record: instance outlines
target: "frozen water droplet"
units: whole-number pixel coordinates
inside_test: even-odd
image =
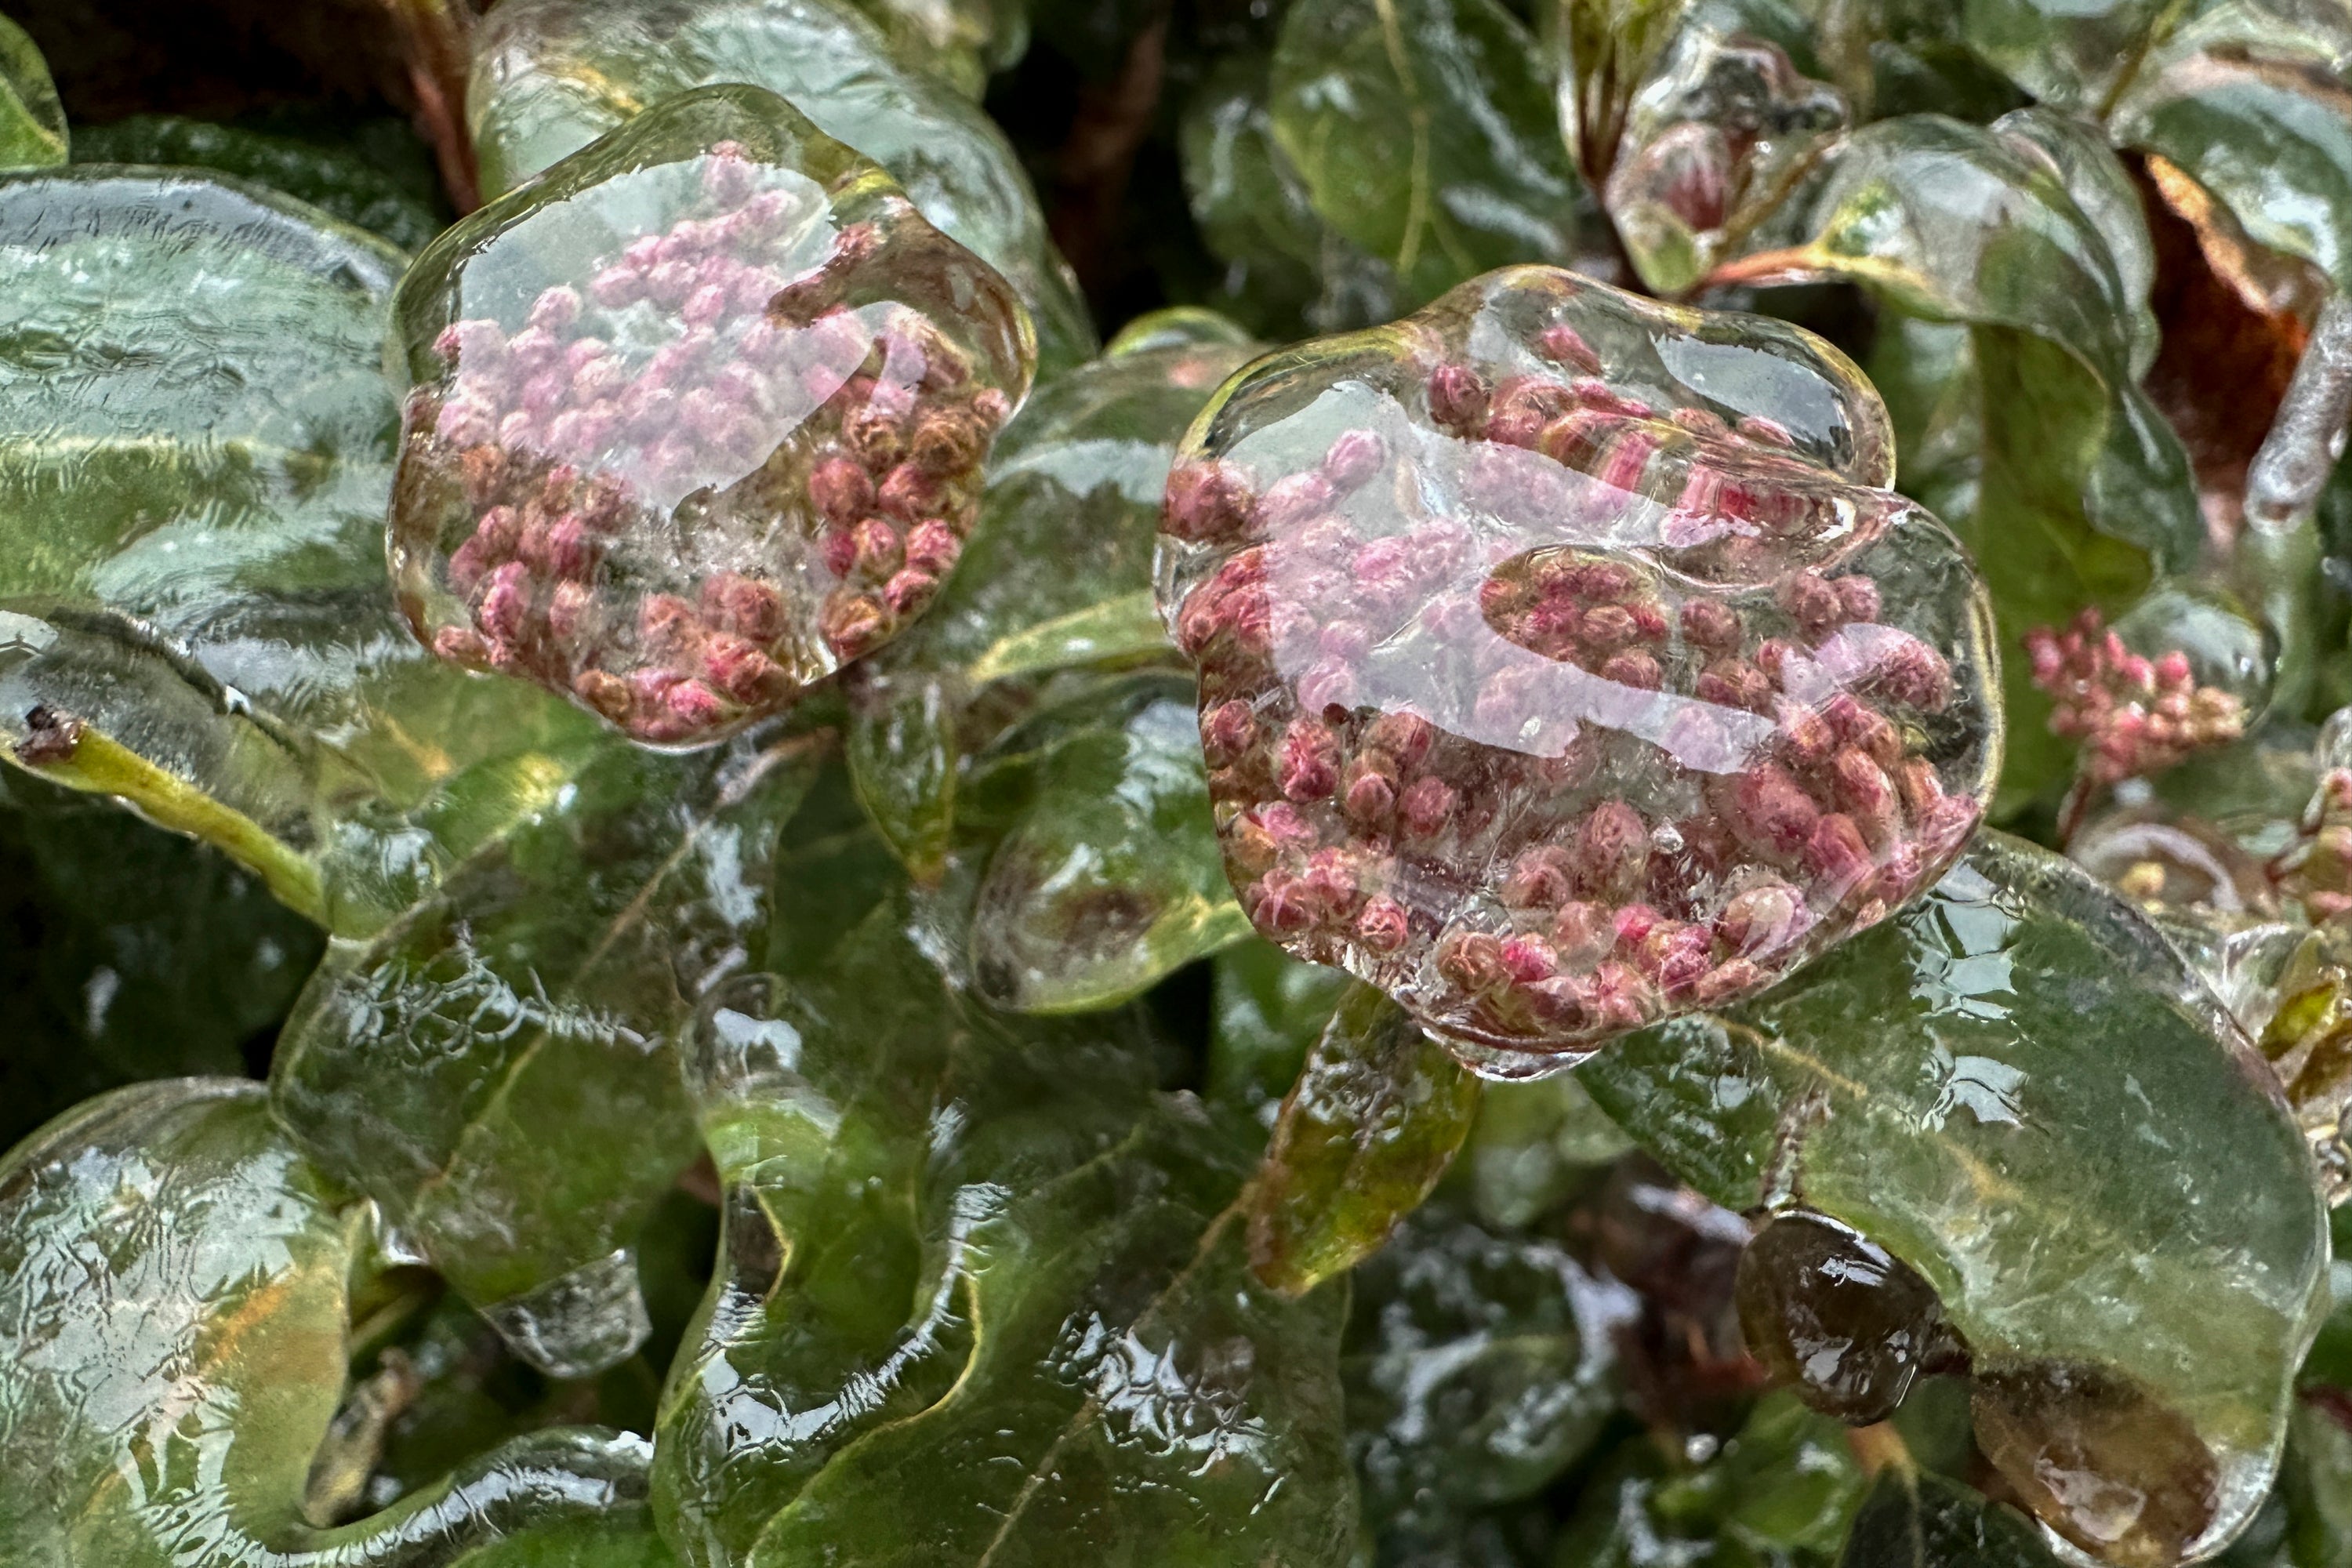
[[[624,1361],[636,1350],[651,1331],[646,1308],[640,1292],[636,1262],[632,1249],[625,1248],[575,1269],[529,1292],[483,1309],[482,1313],[519,1357],[548,1376],[565,1379],[591,1376]]]

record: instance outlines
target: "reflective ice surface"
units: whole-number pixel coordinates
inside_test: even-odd
[[[412,377],[394,506],[393,569],[404,610],[445,658],[536,679],[648,742],[700,744],[786,705],[808,684],[885,642],[930,602],[971,528],[989,442],[1025,394],[1034,351],[1026,314],[998,275],[929,226],[875,164],[821,133],[782,100],[757,89],[722,86],[671,99],[446,233],[404,279],[394,310]]]
[[[1202,730],[1229,875],[1258,929],[1304,958],[1342,965],[1387,990],[1484,1069],[1507,1077],[1560,1066],[1667,1012],[1748,994],[1927,887],[1976,826],[2000,754],[1988,605],[1964,553],[1937,520],[1886,489],[1893,461],[1883,407],[1849,362],[1805,332],[1773,321],[1660,306],[1552,268],[1490,273],[1402,322],[1269,355],[1226,386],[1195,423],[1171,479],[1162,523],[1160,608],[1200,670]]]

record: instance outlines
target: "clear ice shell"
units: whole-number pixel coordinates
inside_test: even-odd
[[[700,86],[739,81],[766,88],[787,99],[823,131],[882,163],[931,223],[998,269],[1021,296],[1037,323],[1042,370],[1066,369],[1095,353],[1094,329],[1073,273],[1053,247],[1035,194],[1011,143],[979,106],[894,49],[874,24],[849,5],[826,0],[510,0],[483,22],[467,85],[467,120],[488,195],[504,193],[664,99]]]
[[[418,258],[395,297],[395,352],[410,374],[390,559],[402,608],[443,658],[538,679],[649,744],[706,744],[790,704],[807,685],[885,642],[932,599],[972,525],[988,445],[1027,392],[1035,350],[1028,317],[1001,277],[926,222],[882,171],[762,89],[704,88],[667,101],[457,225]]]
[[[1483,1073],[1527,1077],[1573,1064],[1609,1038],[1672,1013],[1748,995],[1929,887],[1979,821],[1999,764],[1998,669],[1988,601],[1961,547],[1936,518],[1889,490],[1894,456],[1884,407],[1850,362],[1801,330],[1756,317],[1663,306],[1554,268],[1523,267],[1476,279],[1402,322],[1268,355],[1230,380],[1187,433],[1164,507],[1158,588],[1162,614],[1200,671],[1202,731],[1228,873],[1258,930],[1303,959],[1339,965],[1386,989]]]

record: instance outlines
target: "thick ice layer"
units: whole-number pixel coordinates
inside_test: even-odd
[[[1568,1065],[1607,1038],[1674,1012],[1748,995],[1928,887],[1976,826],[1999,760],[1996,675],[1986,599],[1959,545],[1936,518],[1893,493],[1885,412],[1853,367],[1810,335],[1774,321],[1660,306],[1554,269],[1525,267],[1475,279],[1405,321],[1273,355],[1230,384],[1196,423],[1171,479],[1162,526],[1161,610],[1201,672],[1201,726],[1229,876],[1257,928],[1300,957],[1341,965],[1385,988],[1484,1070],[1512,1076]]]
[[[394,578],[411,619],[444,658],[539,679],[651,743],[699,744],[787,705],[806,685],[885,642],[930,602],[971,527],[990,441],[1026,392],[1034,352],[1027,319],[1001,277],[927,224],[877,166],[819,132],[781,99],[754,88],[708,89],[668,100],[451,230],[404,279],[397,308],[417,386],[408,405],[394,519]]]

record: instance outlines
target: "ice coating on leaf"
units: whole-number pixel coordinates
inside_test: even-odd
[[[757,88],[719,86],[670,99],[448,231],[403,279],[394,314],[411,377],[394,510],[392,569],[404,610],[444,658],[534,679],[652,744],[706,744],[789,704],[810,684],[887,641],[933,598],[971,526],[989,442],[1026,393],[1034,352],[1026,314],[999,276],[928,224],[877,166],[819,132],[782,99]]]
[[[1589,1271],[1553,1239],[1480,1225],[1441,1198],[1406,1220],[1387,1246],[1352,1272],[1349,1331],[1342,1361],[1350,1430],[1368,1525],[1401,1546],[1424,1537],[1441,1541],[1462,1514],[1532,1496],[1587,1453],[1617,1405],[1620,1380],[1614,1338],[1638,1309],[1631,1290]]]
[[[1738,1008],[1681,1018],[1620,1042],[1578,1074],[1610,1114],[1715,1201],[1743,1209],[1791,1194],[1923,1277],[1971,1354],[1980,1444],[2023,1500],[2059,1534],[2119,1563],[2168,1563],[2211,1557],[2244,1527],[2275,1477],[2295,1371],[2326,1307],[2327,1227],[2305,1138],[2249,1042],[2171,945],[2132,908],[2053,853],[1987,831],[1926,899]],[[2135,1509],[2131,1492],[2153,1495],[2153,1477],[2167,1489],[2163,1506]]]
[[[1115,1562],[1281,1563],[1291,1568],[1338,1568],[1348,1561],[1355,1503],[1341,1442],[1337,1353],[1345,1300],[1336,1290],[1289,1302],[1255,1283],[1243,1262],[1237,1200],[1248,1172],[1247,1145],[1188,1096],[1153,1089],[1149,1015],[1128,1008],[1066,1021],[1004,1017],[947,990],[916,943],[903,890],[823,859],[787,865],[809,896],[770,953],[780,973],[737,981],[705,1005],[690,1064],[705,1135],[727,1194],[719,1270],[671,1376],[658,1425],[656,1505],[689,1568],[779,1568],[825,1553],[848,1568],[920,1563],[948,1568],[1055,1568],[1096,1552]]]
[[[67,162],[68,132],[63,110],[46,63],[31,38],[13,22],[0,16],[0,168],[48,166]]]
[[[602,735],[539,775],[533,803],[371,940],[337,944],[288,1018],[272,1066],[274,1105],[320,1166],[375,1200],[414,1247],[506,1333],[517,1353],[557,1375],[584,1375],[627,1356],[647,1323],[624,1249],[694,1150],[673,1041],[701,994],[739,965],[765,920],[775,837],[807,784],[806,752],[790,741],[759,734],[680,758]]]
[[[1681,27],[1658,64],[1658,74],[1633,97],[1603,190],[1603,201],[1643,280],[1660,293],[1687,290],[1790,195],[1831,137],[1845,127],[1848,107],[1835,89],[1801,75],[1778,44],[1695,18]]]
[[[270,1119],[261,1086],[236,1079],[194,1079],[148,1082],[97,1099],[49,1124],[0,1163],[0,1457],[11,1481],[0,1493],[0,1555],[26,1568],[167,1568],[199,1561],[213,1568],[430,1568],[468,1561],[470,1548],[548,1522],[593,1516],[644,1495],[649,1452],[642,1439],[585,1430],[553,1430],[516,1440],[360,1522],[326,1530],[306,1519],[306,1482],[345,1383],[347,1289],[368,1241],[366,1212],[310,1165]]]
[[[1754,318],[1663,307],[1551,268],[1513,268],[1472,282],[1406,321],[1268,357],[1228,384],[1190,432],[1163,511],[1160,608],[1201,672],[1201,731],[1229,875],[1257,928],[1304,959],[1338,964],[1382,987],[1483,1071],[1517,1077],[1569,1065],[1610,1037],[1677,1010],[1750,994],[1925,889],[1974,828],[1999,756],[1989,609],[1965,553],[1935,518],[1890,491],[1885,414],[1850,363],[1801,331]]]
[[[477,36],[467,114],[488,195],[502,194],[662,100],[698,87],[734,81],[763,87],[788,100],[822,131],[880,163],[930,222],[995,268],[1018,292],[1037,323],[1041,373],[1050,375],[1089,356],[1095,333],[1072,274],[1053,248],[1035,195],[1005,136],[973,102],[904,60],[864,15],[834,0],[525,0],[500,5]]]

